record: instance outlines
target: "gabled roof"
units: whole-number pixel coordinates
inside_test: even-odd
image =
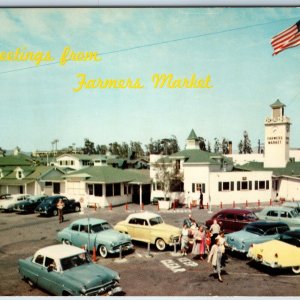
[[[222,154],[220,153],[212,153],[198,149],[187,149],[180,151],[171,155],[169,159],[180,159],[184,158],[184,163],[200,163],[217,164],[221,164],[221,160],[230,162],[230,159],[229,159]]]

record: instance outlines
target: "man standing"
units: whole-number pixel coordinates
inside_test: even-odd
[[[199,201],[200,199],[199,204],[199,209],[204,209],[203,202],[203,195],[201,187],[200,189],[200,196]]]
[[[63,214],[64,203],[62,199],[60,198],[58,201],[57,206],[59,221],[59,223],[62,223],[64,221]]]

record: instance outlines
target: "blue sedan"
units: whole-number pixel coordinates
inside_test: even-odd
[[[252,244],[257,244],[272,240],[278,238],[280,234],[289,230],[290,230],[289,226],[282,222],[276,222],[259,221],[250,223],[243,228],[242,230],[232,233],[226,235],[226,247],[232,251],[236,251],[242,253],[247,253],[249,249]]]
[[[58,241],[68,244],[71,244],[80,247],[84,246],[91,251],[95,247],[97,251],[98,255],[104,258],[110,253],[111,254],[119,253],[121,251],[133,250],[133,245],[131,241],[131,237],[127,234],[121,233],[113,229],[111,225],[106,221],[101,219],[95,218],[84,218],[73,222],[57,234]]]

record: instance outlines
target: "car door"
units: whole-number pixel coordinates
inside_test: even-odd
[[[147,243],[151,241],[151,236],[150,232],[151,228],[148,222],[148,220],[140,218],[136,218],[136,224],[134,230],[134,235],[136,239],[140,241],[147,242]]]
[[[76,246],[79,247],[87,247],[89,239],[88,230],[88,225],[76,224],[74,224],[71,229],[71,243]]]
[[[222,228],[226,233],[235,231],[235,222],[236,222],[235,218],[235,214],[233,213],[225,213],[224,216],[224,218],[222,222],[223,223]]]
[[[239,231],[245,227],[248,223],[248,219],[246,214],[236,214],[235,217],[234,231]]]

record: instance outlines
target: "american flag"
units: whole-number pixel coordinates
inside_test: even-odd
[[[277,55],[280,52],[286,49],[300,45],[300,19],[297,23],[285,30],[273,37],[271,41],[271,44],[274,49],[273,55]]]

